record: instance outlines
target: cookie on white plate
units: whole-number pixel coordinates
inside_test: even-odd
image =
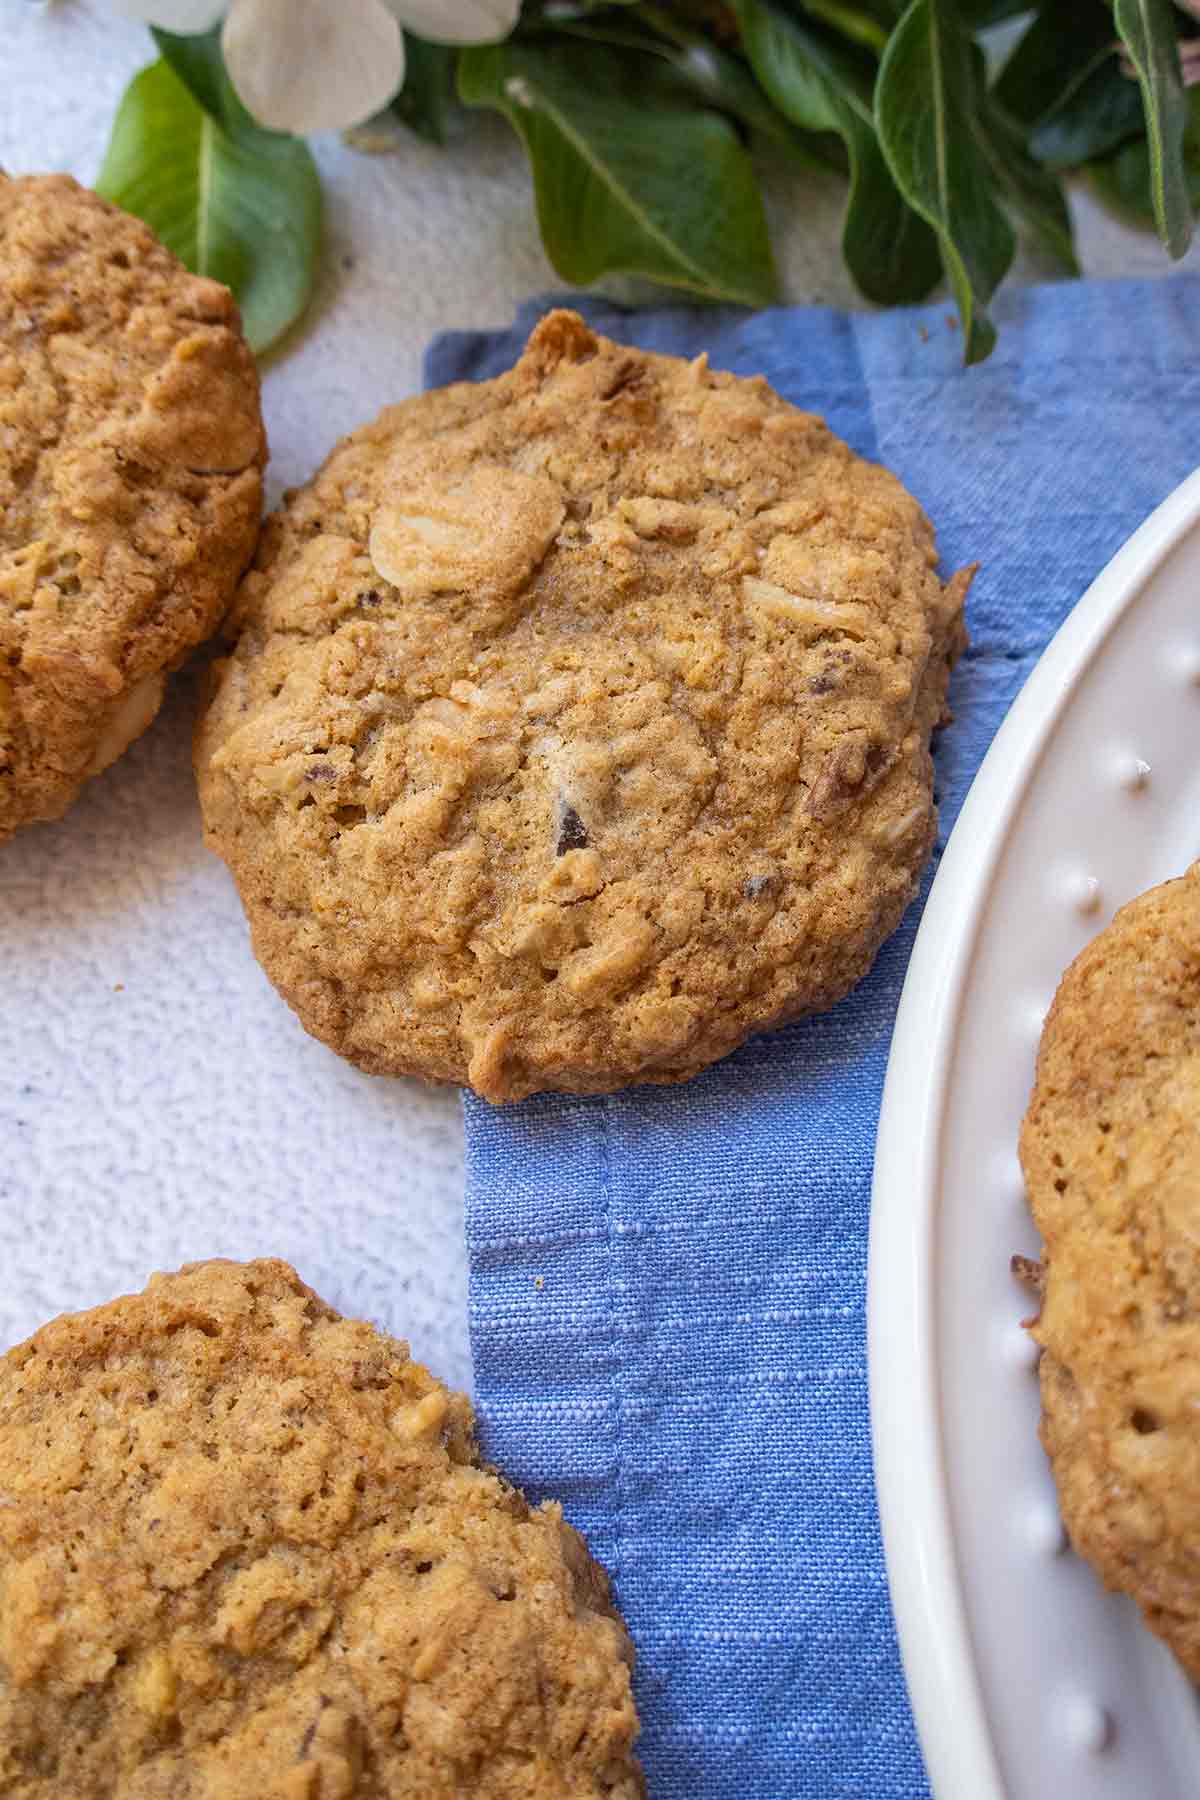
[[[1130,1594],[1194,1679],[1200,1681],[1200,1570],[1195,1547],[1200,1495],[1200,876],[1198,863],[1183,877],[1156,887],[1125,906],[1067,970],[1043,1030],[1035,1087],[1021,1133],[1021,1156],[1031,1208],[1044,1242],[1041,1313],[1032,1330],[1041,1347],[1042,1432],[1071,1541],[1109,1586]]]

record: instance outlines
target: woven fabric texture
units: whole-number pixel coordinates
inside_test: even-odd
[[[556,1494],[609,1570],[638,1648],[644,1760],[653,1800],[765,1800],[916,1797],[927,1793],[891,1617],[872,1480],[865,1347],[866,1256],[873,1143],[892,1023],[921,908],[916,903],[858,991],[829,1014],[756,1041],[688,1085],[586,1099],[550,1096],[501,1110],[466,1099],[472,1345],[486,1451],[531,1494]],[[892,467],[934,518],[945,569],[981,563],[967,609],[972,640],[950,692],[956,718],[936,747],[942,844],[997,725],[1053,631],[1127,535],[1200,460],[1200,281],[1186,276],[1157,282],[1074,283],[1013,291],[998,306],[999,348],[984,366],[961,368],[961,338],[945,304],[876,316],[797,308],[752,314],[684,308],[632,313],[589,301],[580,308],[608,336],[768,378],[785,397],[820,414],[861,453]],[[445,334],[429,352],[427,381],[485,378],[509,366],[546,302],[536,302],[506,332]]]

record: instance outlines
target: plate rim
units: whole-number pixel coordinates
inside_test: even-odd
[[[873,1171],[867,1275],[868,1386],[876,1488],[891,1600],[911,1704],[931,1787],[938,1800],[1005,1800],[1003,1787],[970,1639],[958,1574],[942,1445],[934,1305],[939,1154],[947,1108],[950,1061],[969,966],[994,872],[1016,815],[1059,719],[1110,633],[1182,537],[1200,522],[1200,475],[1197,468],[1161,503],[1121,546],[1064,620],[1030,673],[996,732],[966,795],[926,902],[899,1001],[882,1095]]]

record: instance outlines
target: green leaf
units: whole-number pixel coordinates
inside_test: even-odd
[[[1144,117],[1138,85],[1123,75],[1112,50],[1101,53],[1091,68],[1067,88],[1059,101],[1036,126],[1030,136],[1030,151],[1039,161],[1054,169],[1074,168],[1104,154],[1143,131]]]
[[[903,0],[778,0],[778,8],[802,24],[817,19],[832,25],[853,42],[872,50],[881,49],[904,8]]]
[[[430,43],[405,30],[405,73],[403,86],[391,104],[391,111],[420,137],[441,147],[445,145],[448,121],[454,104],[456,50],[450,46]]]
[[[708,38],[686,27],[659,6],[627,1],[627,10],[612,17],[588,18],[555,24],[561,33],[580,40],[607,44],[655,57],[670,72],[681,94],[689,95],[738,120],[740,124],[812,163],[820,159],[820,153],[770,104],[742,59],[722,50]]]
[[[1066,6],[1050,3],[1035,16],[1008,59],[992,92],[1013,119],[1032,127],[1028,148],[1036,160],[1056,169],[1072,168],[1108,151],[1145,128],[1139,88],[1119,71],[1111,13],[1102,5]]]
[[[941,275],[936,239],[927,225],[906,205],[880,151],[870,101],[871,62],[855,58],[821,34],[757,0],[735,0],[746,52],[766,94],[780,111],[805,131],[835,133],[843,139],[850,163],[851,181],[843,227],[842,255],[865,296],[880,303],[900,303],[924,298]]]
[[[957,0],[957,12],[964,25],[973,32],[981,31],[1005,22],[1030,10],[1031,0]],[[1057,4],[1060,0],[1050,0],[1050,4]]]
[[[810,164],[822,159],[819,151],[768,100],[743,58],[719,47],[712,39],[686,26],[663,6],[644,0],[629,9],[626,41],[665,60],[683,90],[737,119],[746,128],[792,152]],[[631,34],[636,28],[640,31],[636,41]]]
[[[984,155],[990,164],[994,181],[1016,213],[1040,243],[1073,275],[1079,274],[1069,210],[1059,178],[1027,152],[1023,130],[998,103],[981,91],[976,116],[976,134]]]
[[[121,102],[96,188],[103,196],[144,220],[189,269],[226,283],[239,301],[248,342],[257,353],[275,343],[303,312],[312,292],[319,253],[321,208],[319,181],[311,156],[302,141],[236,121],[228,131],[164,58],[135,75]],[[194,64],[200,85],[205,81],[202,58]],[[213,90],[214,104],[224,106],[219,91]]]
[[[495,108],[507,117],[524,141],[533,172],[540,228],[548,256],[561,277],[585,285],[608,273],[635,274],[716,299],[760,306],[776,298],[777,282],[762,205],[751,163],[733,127],[720,114],[682,98],[673,77],[652,59],[612,48],[559,41],[549,47],[511,40],[500,45],[471,47],[459,55],[459,93],[465,105]]]
[[[860,7],[846,4],[841,0],[806,0],[805,11],[814,18],[820,20],[849,40],[877,54],[885,47],[894,16],[885,23]]]
[[[1099,196],[1118,213],[1135,225],[1151,229],[1155,223],[1150,150],[1146,139],[1142,137],[1125,144],[1109,156],[1089,163],[1087,171]],[[1193,213],[1200,210],[1200,88],[1189,91],[1190,118],[1184,141],[1184,164],[1189,204]]]
[[[237,135],[244,129],[252,133],[260,130],[234,90],[225,69],[218,25],[207,33],[189,36],[175,34],[159,28],[152,28],[151,34],[162,56],[202,108],[230,135]]]
[[[1175,16],[1170,0],[1114,0],[1114,20],[1136,71],[1142,94],[1149,151],[1150,190],[1158,232],[1171,257],[1181,257],[1191,240],[1193,217],[1189,198],[1183,148],[1189,113],[1180,67]]]
[[[973,129],[980,96],[971,42],[961,28],[948,0],[913,0],[890,41],[882,62],[876,93],[876,110],[883,151],[902,194],[937,232],[944,262],[957,300],[963,328],[965,361],[970,364],[989,355],[996,334],[985,309],[1010,265],[1015,249],[1013,230],[994,197],[992,170]]]
[[[1066,94],[1102,60],[1110,56],[1115,44],[1110,8],[1093,0],[1084,5],[1062,4],[1060,0],[1050,0],[1033,17],[1006,60],[992,91],[1013,120],[1032,125],[1059,105]]]
[[[1154,211],[1150,185],[1150,157],[1145,138],[1129,142],[1107,157],[1097,159],[1088,165],[1087,174],[1099,197],[1127,222],[1149,230],[1154,228]]]

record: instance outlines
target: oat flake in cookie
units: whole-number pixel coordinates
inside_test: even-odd
[[[90,776],[103,770],[151,722],[161,701],[167,672],[215,628],[251,555],[260,519],[264,444],[256,369],[241,334],[237,308],[225,287],[188,274],[143,225],[63,176],[9,178],[0,173],[0,843],[26,823],[60,817]]]
[[[237,650],[220,668],[195,755],[208,840],[235,873],[262,964],[310,1031],[368,1070],[464,1082],[496,1102],[551,1088],[585,1092],[687,1078],[755,1032],[830,1005],[862,976],[912,896],[934,836],[929,744],[962,635],[964,575],[940,584],[931,526],[903,488],[765,385],[607,342],[561,311],[540,323],[515,369],[497,380],[432,392],[392,409],[339,445],[314,480],[270,520],[234,610]]]
[[[1042,1310],[1033,1331],[1041,1347],[1042,1440],[1050,1457],[1071,1542],[1109,1585],[1131,1595],[1195,1680],[1200,1680],[1200,978],[1200,863],[1182,878],[1153,889],[1125,907],[1079,956],[1065,975],[1043,1031],[1034,1091],[1021,1134],[1021,1155],[1032,1212],[1044,1241]]]
[[[326,1307],[283,1262],[204,1263],[152,1280],[145,1293],[53,1322],[0,1360],[0,1791],[11,1800],[250,1800],[640,1800],[628,1637],[610,1602],[605,1578],[553,1503],[535,1509],[479,1460],[470,1406],[409,1359],[407,1347]]]

